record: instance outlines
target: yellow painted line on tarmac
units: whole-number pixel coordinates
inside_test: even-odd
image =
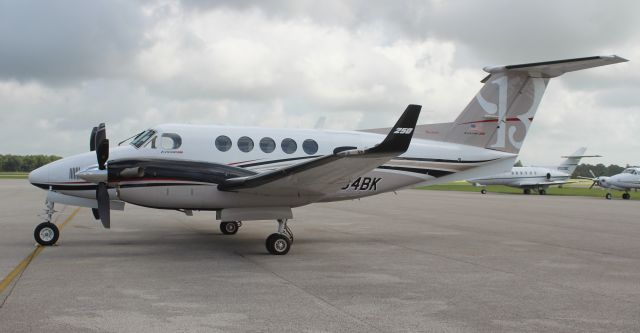
[[[32,261],[45,247],[38,245],[35,249],[14,268],[0,283],[0,294],[4,292],[7,287],[10,286],[16,277],[20,276]],[[79,212],[80,208],[75,209],[59,227],[59,230],[62,230],[66,224],[72,220],[76,215]]]

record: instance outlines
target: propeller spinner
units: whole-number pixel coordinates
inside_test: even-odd
[[[600,186],[601,178],[601,176],[596,176],[592,170],[589,170],[589,172],[592,177],[593,178],[585,177],[577,177],[583,179],[588,179],[592,181],[592,183],[589,187],[589,189],[592,189],[595,185]]]

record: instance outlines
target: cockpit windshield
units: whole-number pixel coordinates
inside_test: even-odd
[[[636,169],[630,168],[626,169],[622,172],[624,173],[633,174],[637,174]]]
[[[130,144],[135,147],[139,148],[146,144],[149,140],[155,136],[156,132],[155,130],[150,129],[140,133],[134,137]]]

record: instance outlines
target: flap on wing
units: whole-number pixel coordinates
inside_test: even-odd
[[[320,195],[336,192],[341,187],[352,179],[374,169],[406,151],[409,147],[421,108],[419,105],[409,105],[392,129],[381,143],[371,148],[364,150],[353,149],[333,152],[333,154],[320,157],[295,165],[251,176],[228,179],[218,185],[218,189],[224,191],[241,191],[259,194],[268,193],[272,195],[297,195],[301,194]]]

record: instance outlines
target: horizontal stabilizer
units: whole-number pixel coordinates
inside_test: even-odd
[[[541,62],[501,66],[488,66],[483,68],[487,73],[494,74],[504,72],[520,72],[527,73],[529,77],[547,78],[551,78],[559,76],[565,73],[580,70],[628,61],[627,59],[614,55],[608,56],[597,56],[569,59]]]
[[[604,157],[601,155],[571,155],[567,156],[561,156],[561,158],[589,158]]]

